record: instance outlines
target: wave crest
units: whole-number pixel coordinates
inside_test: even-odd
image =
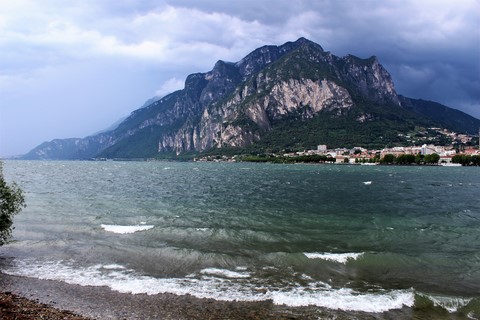
[[[304,253],[303,253],[307,258],[312,259],[319,259],[331,261],[339,263],[345,264],[350,260],[355,260],[361,257],[365,253],[322,253],[316,252],[310,253],[306,252]]]
[[[105,231],[120,234],[128,234],[137,232],[141,231],[145,231],[154,228],[154,226],[152,225],[111,225],[101,224],[101,226]]]

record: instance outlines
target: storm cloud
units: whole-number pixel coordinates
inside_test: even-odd
[[[375,55],[392,75],[398,93],[415,98],[430,99],[464,111],[478,118],[480,113],[480,3],[474,0],[446,1],[337,1],[265,0],[224,1],[216,0],[136,1],[90,0],[73,2],[49,0],[43,1],[20,0],[0,2],[0,157],[24,153],[44,141],[56,138],[82,137],[102,129],[139,107],[149,98],[180,89],[187,74],[209,71],[217,60],[237,61],[254,49],[265,44],[278,45],[304,37],[318,43],[326,50],[340,56],[352,54],[365,58]]]

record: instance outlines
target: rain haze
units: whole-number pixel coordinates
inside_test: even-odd
[[[84,137],[106,128],[142,105],[148,99],[182,89],[187,74],[210,71],[217,60],[237,61],[258,47],[269,44],[278,45],[304,37],[317,43],[337,56],[351,54],[364,58],[375,55],[392,75],[398,93],[409,97],[433,100],[480,118],[480,2],[475,0],[443,1],[366,1],[348,0],[344,1],[258,0],[228,1],[212,0],[140,1],[88,0],[82,1],[32,0],[0,1],[0,157],[23,154],[43,142],[58,138]]]

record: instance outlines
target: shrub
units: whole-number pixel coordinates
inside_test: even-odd
[[[3,169],[1,161],[0,163],[0,246],[8,242],[12,232],[13,216],[21,211],[25,206],[25,201],[24,197],[23,192],[15,183],[8,185],[5,180],[3,174]]]

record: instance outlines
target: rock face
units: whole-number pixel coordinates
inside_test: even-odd
[[[290,125],[300,127],[312,119],[319,117],[339,118],[348,116],[358,123],[368,123],[385,120],[381,110],[402,114],[406,112],[396,91],[391,77],[375,56],[364,60],[354,56],[338,57],[326,52],[319,45],[301,37],[296,42],[288,42],[281,46],[265,46],[255,50],[237,63],[218,61],[210,72],[193,74],[187,77],[184,89],[170,94],[160,99],[152,99],[141,108],[135,111],[113,130],[81,139],[56,140],[40,145],[24,157],[32,159],[85,159],[94,157],[117,158],[143,158],[165,153],[203,152],[213,148],[234,147],[244,147],[258,142],[285,121],[289,121]],[[415,111],[414,107],[409,107],[410,113]]]

